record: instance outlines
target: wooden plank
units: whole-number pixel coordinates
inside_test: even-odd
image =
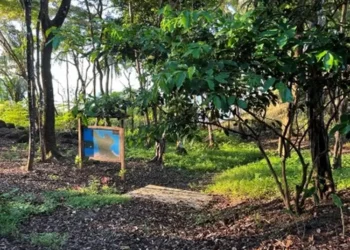
[[[84,147],[83,142],[83,137],[82,120],[80,116],[78,119],[78,150],[79,164],[79,168],[82,168],[83,166],[83,157],[84,159],[83,150]]]
[[[173,204],[177,204],[181,203],[194,208],[199,209],[203,208],[209,204],[212,201],[213,197],[209,195],[197,192],[190,191],[159,186],[153,185],[146,186],[146,187],[132,191],[128,193],[131,197],[135,197],[156,200],[164,203]]]
[[[125,138],[124,129],[122,128],[121,127],[119,131],[120,135],[120,155],[121,169],[122,173],[121,174],[121,179],[124,180],[125,178]]]
[[[110,130],[111,130],[119,132],[121,130],[123,130],[123,128],[115,126],[111,127],[101,126],[88,126],[88,128],[95,129]]]

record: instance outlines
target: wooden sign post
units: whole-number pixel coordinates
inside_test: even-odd
[[[121,177],[124,181],[125,169],[125,138],[124,129],[119,127],[88,126],[87,127],[82,125],[81,118],[78,122],[79,156],[80,160],[79,165],[81,168],[83,165],[83,159],[86,158],[94,160],[109,162],[121,162]]]

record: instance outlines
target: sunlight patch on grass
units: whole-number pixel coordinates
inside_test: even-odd
[[[241,165],[258,160],[262,158],[261,154],[257,148],[253,143],[245,143],[234,137],[227,137],[225,138],[221,135],[216,138],[220,142],[217,147],[212,149],[207,147],[205,143],[201,142],[186,143],[184,146],[188,153],[188,155],[180,155],[176,154],[176,146],[173,144],[167,144],[166,152],[164,156],[165,166],[181,168],[194,171],[206,171],[210,172],[226,170]],[[134,146],[127,149],[127,158],[146,159],[151,159],[154,155],[154,148],[147,149],[143,147],[134,145]]]
[[[343,167],[341,169],[337,169],[333,171],[334,180],[336,184],[338,190],[347,189],[345,188],[350,188],[350,154],[345,154],[347,155],[343,155],[342,160],[342,165]]]
[[[235,145],[225,143],[218,145],[218,148],[211,149],[209,148],[205,148],[201,145],[195,144],[192,146],[186,148],[188,155],[183,156],[175,153],[175,147],[170,147],[168,151],[165,155],[165,166],[172,167],[178,167],[183,168],[188,170],[201,171],[220,171],[233,168],[240,165],[255,161],[261,158],[261,154],[253,145],[245,143],[238,143]]]
[[[249,198],[253,199],[266,198],[276,198],[279,194],[276,185],[264,159],[259,161],[240,166],[223,172],[214,177],[213,183],[207,187],[206,191],[210,193],[218,194],[227,196],[233,199],[244,199]],[[298,168],[288,167],[288,169],[290,180],[294,180],[298,172]],[[271,157],[271,161],[277,170],[279,162],[278,157]]]
[[[215,176],[212,184],[207,187],[206,192],[228,196],[233,199],[265,199],[276,198],[280,196],[277,186],[266,163],[265,159],[227,170]],[[348,188],[350,188],[350,155],[343,155],[343,168],[332,171],[334,175],[334,180],[337,186],[337,190]],[[294,187],[301,181],[301,165],[297,157],[294,154],[287,162],[287,178],[292,192],[294,192]],[[270,159],[279,177],[281,176],[281,166],[279,157],[275,156],[271,156]],[[310,158],[307,153],[305,157],[307,162],[310,162]]]

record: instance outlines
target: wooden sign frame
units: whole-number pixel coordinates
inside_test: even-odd
[[[84,154],[84,136],[83,134],[84,128],[92,129],[92,130],[96,129],[101,130],[106,130],[115,132],[119,134],[119,157],[116,159],[109,160],[105,158],[93,158],[91,159],[96,160],[108,162],[120,162],[121,164],[121,175],[122,179],[124,179],[125,167],[125,135],[124,128],[119,127],[115,127],[93,126],[83,126],[81,118],[79,118],[78,121],[78,155],[80,159],[79,163],[79,167],[82,168],[83,166],[83,161],[86,156]]]

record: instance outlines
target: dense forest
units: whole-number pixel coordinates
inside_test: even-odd
[[[58,207],[70,210],[93,209],[93,213],[110,208],[123,214],[127,208],[114,206],[126,206],[136,214],[135,208],[150,205],[128,200],[125,193],[150,184],[203,192],[216,198],[213,207],[201,210],[200,214],[187,209],[169,207],[175,214],[167,215],[162,205],[152,203],[164,219],[183,213],[197,216],[194,222],[184,223],[191,236],[174,235],[188,242],[165,240],[156,247],[141,222],[143,243],[128,243],[129,233],[120,238],[124,245],[106,243],[105,249],[268,249],[308,248],[313,249],[348,249],[350,242],[346,231],[349,220],[350,157],[349,153],[350,121],[348,98],[350,90],[348,0],[292,0],[288,1],[272,0],[124,0],[0,0],[0,147],[0,224],[8,225],[0,229],[1,240],[5,247],[83,249],[77,246],[99,247],[105,235],[89,234],[89,240],[100,237],[98,245],[72,240],[72,232],[38,232],[25,240],[15,237],[20,230],[24,235],[29,229],[22,226],[26,219],[33,217],[33,225],[40,228],[37,216],[67,217],[64,211],[56,211]],[[121,127],[125,130],[126,170],[120,170],[120,164],[93,162],[78,156],[78,119],[85,125]],[[236,224],[246,229],[249,219],[238,221],[235,214],[252,219],[257,234],[247,230],[244,237],[232,229]],[[288,225],[296,225],[297,233],[290,228],[279,229],[282,233],[264,234],[264,230],[279,226],[277,215]],[[229,230],[230,240],[221,227],[211,228],[221,221]],[[158,213],[147,210],[142,216],[156,219]],[[261,204],[261,212],[247,212],[255,204]],[[32,178],[44,181],[50,179],[45,185],[33,185]],[[164,234],[172,237],[168,227],[177,223],[165,223]],[[149,221],[154,235],[160,235],[153,223]],[[230,209],[216,211],[224,202]],[[79,169],[79,162],[85,161],[87,168]],[[268,215],[268,208],[276,212],[276,216]],[[202,235],[206,228],[213,237]],[[335,218],[327,218],[328,213],[336,214]],[[309,238],[318,234],[320,239]],[[323,230],[329,223],[331,229]],[[196,245],[197,235],[201,243]]]

